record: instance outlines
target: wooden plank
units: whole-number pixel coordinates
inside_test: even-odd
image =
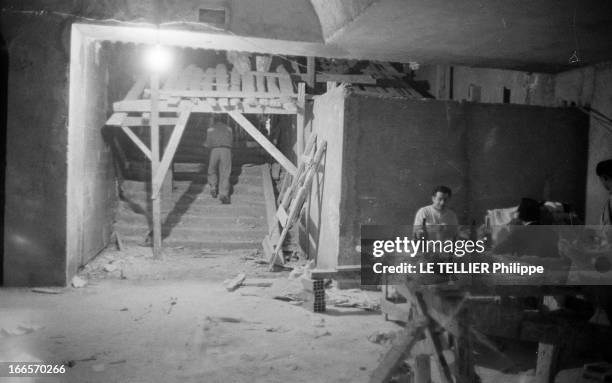
[[[284,72],[279,72],[279,67],[283,67],[280,64],[277,68],[277,72],[268,72],[252,71],[248,72],[249,74],[256,75],[260,75],[273,77],[280,78],[286,78],[290,79],[292,75],[288,73],[284,67],[282,68],[286,71]]]
[[[216,67],[216,83],[215,83],[217,92],[218,91],[229,91],[228,75],[226,66],[223,64],[218,64]]]
[[[130,128],[126,126],[121,126],[122,129],[126,134],[143,153],[150,161],[151,159],[151,151]]]
[[[302,109],[297,107],[294,103],[283,103],[282,106],[289,114],[296,114]]]
[[[305,120],[305,83],[302,82],[298,84],[297,116],[296,117],[296,136],[297,134],[296,142],[297,148],[296,148],[298,157],[303,155],[304,151],[304,142]]]
[[[315,57],[309,56],[308,55],[307,60],[306,82],[310,88],[314,88],[315,86],[316,78]]]
[[[295,93],[293,83],[293,82],[287,72],[287,76],[278,77],[279,84],[280,88],[280,92],[285,93],[283,94]],[[278,66],[277,70],[285,71],[287,70],[283,66]]]
[[[147,82],[147,78],[141,75],[135,83],[125,96],[124,100],[133,100],[139,98],[143,92]],[[119,126],[122,121],[127,117],[127,113],[114,113],[109,119],[106,124],[110,126]]]
[[[401,321],[407,323],[410,321],[410,311],[411,303],[395,303],[388,300],[383,296],[381,299],[380,304],[381,312],[385,315],[385,319],[388,320],[388,317],[391,317],[391,320],[397,321]]]
[[[255,91],[255,78],[253,74],[248,73],[241,76],[242,84],[242,90],[241,88],[242,93],[254,93]],[[256,98],[252,97],[245,97],[244,102],[249,105],[256,105],[257,103]]]
[[[278,222],[283,228],[287,225],[288,219],[289,218],[287,213],[284,207],[283,206],[279,206],[277,211],[276,213],[276,217],[278,220]]]
[[[225,280],[223,283],[224,286],[228,292],[232,292],[242,285],[242,284],[246,278],[246,274],[242,273],[241,273],[232,279]]]
[[[535,377],[532,382],[535,383],[553,383],[557,368],[557,362],[559,354],[559,347],[555,344],[541,342],[538,344],[537,361]]]
[[[234,67],[230,75],[230,86],[229,90],[234,91],[241,91],[241,76],[236,67]],[[230,105],[235,106],[241,103],[241,99],[239,98],[231,98],[229,101]]]
[[[231,72],[230,77],[230,90],[239,91],[241,90],[241,76],[236,67],[234,67]]]
[[[442,346],[439,339],[436,334],[434,322],[429,314],[427,306],[421,294],[417,292],[415,294],[417,307],[419,308],[420,314],[428,319],[425,331],[427,337],[431,343],[435,351],[437,358],[437,360],[442,370],[440,376],[442,383],[450,383],[454,382],[453,376],[450,368],[444,356]]]
[[[268,55],[258,55],[255,57],[256,67],[257,71],[264,72],[268,72],[272,61],[272,57]]]
[[[142,113],[147,112],[151,112],[151,100],[126,100],[113,103],[113,108],[114,112],[138,112]],[[158,104],[160,111],[168,111],[164,109],[169,109],[166,100]]]
[[[203,73],[202,69],[198,67],[195,68],[190,71],[188,87],[189,90],[194,90],[196,91],[201,90],[201,85]]]
[[[275,199],[274,194],[274,189],[269,164],[265,164],[261,166],[262,172],[263,183],[264,193],[264,198],[266,202],[266,215],[268,227],[268,232],[270,236],[274,239],[279,237],[279,228],[276,220],[275,213],[277,208]]]
[[[275,159],[279,162],[280,165],[284,167],[286,171],[293,175],[296,173],[296,167],[284,155],[284,154],[277,149],[254,125],[239,112],[235,110],[229,110],[225,108],[228,114],[248,133]]]
[[[127,113],[113,113],[110,118],[106,121],[105,125],[108,126],[119,126],[123,125],[128,116]]]
[[[139,97],[142,93],[145,87],[147,82],[147,78],[144,76],[140,77],[139,77],[135,84],[134,84],[130,90],[126,95],[125,100],[138,99]]]
[[[205,90],[195,91],[161,91],[161,95],[165,97],[179,97],[188,98],[195,97],[199,98],[214,97],[225,97],[230,98],[234,97],[239,98],[260,98],[265,99],[286,97],[296,99],[298,94],[294,93],[286,93],[278,91],[274,93],[271,93],[265,90],[264,77],[261,77],[261,81],[258,76],[257,81],[261,82],[261,84],[257,83],[258,90],[254,92],[238,91],[225,90],[221,91],[209,91]],[[264,89],[263,93],[260,89]]]
[[[150,100],[135,100],[131,101],[125,101],[122,105],[120,102],[116,103],[116,111],[145,113],[150,112],[151,108]],[[282,108],[278,108],[267,106],[257,106],[242,104],[242,113],[267,114],[295,114],[297,110],[290,110]],[[211,105],[206,102],[201,102],[193,106],[192,112],[197,113],[226,113],[224,109],[219,108],[215,109],[218,100],[214,98],[207,98],[206,101],[210,101]],[[180,112],[178,107],[171,107],[164,101],[159,102],[159,111],[164,113],[167,112],[178,113]]]
[[[278,85],[277,84],[277,79],[274,77],[270,76],[266,76],[265,75],[268,92],[276,95],[280,94],[280,89]]]
[[[378,62],[378,64],[382,67],[382,71],[386,74],[391,77],[395,77],[400,78],[404,76],[401,72],[397,71],[389,62]]]
[[[242,88],[242,92],[245,93],[254,93],[255,91],[255,79],[254,75],[249,73],[250,74],[245,74],[241,76]]]
[[[152,192],[153,198],[157,198],[162,184],[168,170],[186,126],[192,109],[188,107],[181,112],[177,123],[173,130],[165,150],[160,164],[157,171],[154,175]]]
[[[270,95],[267,91],[265,85],[265,76],[263,75],[257,74],[256,76],[255,74],[256,89],[256,93],[259,95],[248,95],[243,97],[252,97],[265,98],[266,95],[273,97],[278,97],[275,95]]]
[[[159,189],[160,185],[156,184],[155,176],[158,172],[160,147],[159,137],[159,126],[158,122],[159,116],[158,104],[159,98],[159,75],[156,71],[151,74],[151,98],[150,102],[151,114],[151,131],[150,135],[151,143],[151,174],[152,190]],[[154,195],[152,197],[152,220],[153,242],[153,254],[155,259],[163,259],[162,247],[161,217],[161,200]]]
[[[300,161],[298,161],[298,168],[296,174],[292,175],[292,181],[281,197],[279,195],[280,205],[287,209],[291,200],[294,196],[303,180],[304,174],[307,169],[306,168],[307,164],[311,164],[304,161],[303,162],[304,156],[299,157]],[[315,144],[317,135],[314,132],[309,138],[308,142],[304,151],[304,153],[308,154],[312,152]],[[314,159],[314,153],[311,158]]]
[[[168,106],[175,107],[180,103],[181,99],[180,97],[170,97],[172,98],[168,98],[167,101]]]
[[[205,75],[201,84],[201,89],[204,91],[212,91],[213,89],[214,78],[216,77],[216,73],[212,68],[208,68],[206,71]],[[164,92],[162,92],[162,95],[164,95]]]
[[[461,332],[459,328],[458,324],[453,315],[443,311],[439,306],[444,304],[445,302],[439,303],[439,298],[435,303],[432,295],[425,297],[428,302],[428,315],[443,328],[455,336],[459,336]],[[414,294],[409,287],[403,284],[394,285],[398,292],[403,296],[407,298],[414,297]],[[457,313],[461,305],[454,309],[454,313]]]

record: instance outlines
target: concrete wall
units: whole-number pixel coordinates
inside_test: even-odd
[[[606,115],[608,119],[612,119],[612,62],[561,73],[557,75],[555,87],[555,101],[560,104],[569,104],[574,103],[580,106],[589,106],[593,109]],[[598,224],[602,209],[608,197],[595,173],[596,164],[600,161],[612,158],[612,128],[602,123],[600,119],[591,116],[590,121],[588,164],[586,190],[586,224]]]
[[[517,205],[521,197],[530,197],[536,199],[546,199],[571,203],[580,216],[584,217],[584,186],[586,181],[588,120],[585,115],[575,109],[563,108],[549,108],[518,105],[493,105],[468,103],[463,105],[468,129],[468,150],[469,220],[474,219],[478,222],[482,222],[487,209]]]
[[[332,165],[329,155],[326,164],[326,179],[340,178],[340,193],[339,218],[336,214],[337,206],[326,203],[324,209],[333,209],[332,222],[326,224],[338,225],[340,239],[338,252],[334,254],[336,246],[319,239],[318,265],[354,265],[360,263],[360,257],[355,248],[360,241],[360,224],[412,225],[417,208],[431,203],[430,197],[432,188],[442,183],[453,189],[452,205],[462,224],[470,224],[473,219],[482,224],[485,209],[512,206],[522,197],[551,198],[573,203],[580,211],[583,204],[586,161],[588,122],[580,113],[572,109],[509,105],[385,99],[350,94],[345,101],[344,115],[339,115],[335,109],[342,104],[341,100],[327,96],[318,100],[326,106],[325,122],[329,130],[343,120],[343,138],[339,142],[338,131],[327,134],[329,148],[342,147],[342,158],[333,157],[333,161],[342,161],[341,168]]]
[[[84,264],[106,247],[109,242],[115,210],[118,198],[111,148],[105,138],[103,127],[110,112],[108,95],[109,83],[109,66],[112,60],[111,45],[96,41],[85,40],[73,33],[73,44],[71,49],[70,84],[67,160],[68,169],[67,186],[66,268],[64,281],[57,281],[56,284],[62,284],[75,274],[78,267]],[[125,85],[125,80],[119,89]]]
[[[110,142],[104,139],[103,128],[108,115],[112,112],[111,99],[107,96],[108,89],[118,85],[110,83],[109,74],[110,45],[97,42],[89,47],[88,58],[89,62],[86,88],[84,94],[86,101],[86,116],[82,149],[85,154],[82,165],[83,174],[78,180],[83,186],[84,213],[82,229],[82,249],[79,253],[81,257],[79,266],[84,264],[101,251],[109,243],[118,195]],[[117,87],[122,89],[125,83]]]
[[[68,78],[68,63],[66,53],[57,47],[61,41],[61,19],[50,17],[38,18],[1,12],[2,33],[9,50],[8,99],[6,135],[7,135],[4,234],[4,281],[5,285],[52,284],[63,283],[65,279],[66,202],[66,169]]]

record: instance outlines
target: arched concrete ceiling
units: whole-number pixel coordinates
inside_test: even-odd
[[[310,0],[318,15],[326,44],[333,45],[350,52],[351,56],[403,62],[414,61],[425,63],[449,63],[532,70],[555,71],[612,59],[612,1],[604,0],[378,0]],[[568,60],[577,47],[581,62],[571,65]]]

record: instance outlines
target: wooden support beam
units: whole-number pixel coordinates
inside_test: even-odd
[[[123,119],[112,123],[108,123],[108,122],[112,120],[106,121],[108,126],[134,127],[148,126],[151,120],[142,116],[128,116]],[[173,126],[177,124],[178,119],[175,117],[161,117],[158,122],[160,126]],[[120,114],[124,113],[116,113],[112,115],[114,116]],[[115,121],[112,116],[111,119]]]
[[[314,88],[315,86],[316,76],[315,57],[310,56],[308,57],[307,58],[307,66],[306,81],[309,87]]]
[[[162,99],[172,97],[194,98],[192,97],[201,98],[211,97],[220,98],[260,98],[264,99],[288,97],[289,98],[297,98],[297,93],[293,92],[281,92],[276,83],[272,80],[268,80],[268,87],[266,91],[266,78],[261,75],[261,83],[257,83],[258,87],[257,91],[250,92],[239,90],[238,91],[225,89],[206,91],[208,90],[185,90],[181,91],[177,90],[161,91],[160,95]],[[223,86],[229,88],[229,84],[227,83]],[[274,79],[272,76],[270,79]],[[264,90],[262,92],[262,86]]]
[[[150,161],[152,158],[151,151],[130,128],[126,126],[122,126],[121,128],[132,141],[143,153]]]
[[[147,79],[145,76],[141,76],[136,82],[128,92],[123,101],[129,100],[133,100],[138,99],[141,94],[142,94],[144,89],[146,85]],[[127,113],[114,113],[109,119],[106,124],[110,126],[120,126],[122,122],[127,118]]]
[[[429,314],[429,312],[426,303],[421,294],[417,292],[415,295],[417,306],[419,308],[420,314],[428,319],[425,331],[426,335],[434,350],[439,364],[442,371],[441,370],[440,378],[442,383],[451,383],[454,381],[452,372],[444,356],[441,343],[435,331],[435,323]]]
[[[155,72],[151,74],[151,132],[150,136],[151,140],[151,181],[152,183],[151,190],[160,189],[156,182],[155,175],[158,174],[160,149],[159,140],[159,110],[158,106],[159,102],[159,74]],[[162,247],[161,216],[161,202],[157,195],[152,194],[152,212],[153,250],[154,258],[159,259],[163,259]]]
[[[298,158],[303,154],[304,150],[304,139],[305,117],[306,106],[305,101],[305,83],[301,82],[298,85],[297,115],[296,118],[296,133],[297,137],[296,142],[297,146],[296,150]]]
[[[535,379],[534,377],[533,383],[553,383],[555,375],[557,371],[557,363],[559,355],[559,345],[555,343],[542,341],[538,343],[537,361]]]
[[[227,113],[269,153],[272,157],[278,161],[280,165],[284,167],[286,171],[294,176],[297,170],[294,164],[288,159],[247,119],[245,118],[243,114],[235,110],[229,110],[228,108],[224,108]]]
[[[188,107],[182,111],[177,123],[173,130],[170,138],[165,150],[157,172],[154,176],[154,180],[153,184],[157,187],[152,189],[152,194],[154,199],[158,197],[164,179],[176,152],[177,148],[186,126],[192,109]]]
[[[292,108],[284,105],[279,107],[256,105],[249,105],[245,103],[237,104],[237,110],[243,113],[248,114],[296,114],[298,107]],[[146,113],[151,111],[151,100],[133,100],[122,103],[115,103],[114,112],[123,112]],[[226,113],[226,109],[217,108],[217,98],[209,98],[205,100],[201,100],[198,104],[193,104],[192,113]],[[159,112],[168,113],[180,113],[179,108],[169,106],[166,101],[160,101],[158,108]],[[268,101],[268,99],[259,99],[262,100]],[[164,120],[163,117],[160,122]]]

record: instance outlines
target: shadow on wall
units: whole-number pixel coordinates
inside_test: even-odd
[[[5,191],[4,187],[5,183],[6,153],[6,136],[7,110],[8,78],[8,51],[3,36],[0,34],[0,123],[2,127],[0,130],[0,181],[2,185],[0,189],[0,207],[2,214],[1,219],[2,225],[0,226],[4,227]],[[0,251],[0,286],[3,286],[3,279],[4,251]],[[4,229],[0,233],[0,240],[4,245]]]

